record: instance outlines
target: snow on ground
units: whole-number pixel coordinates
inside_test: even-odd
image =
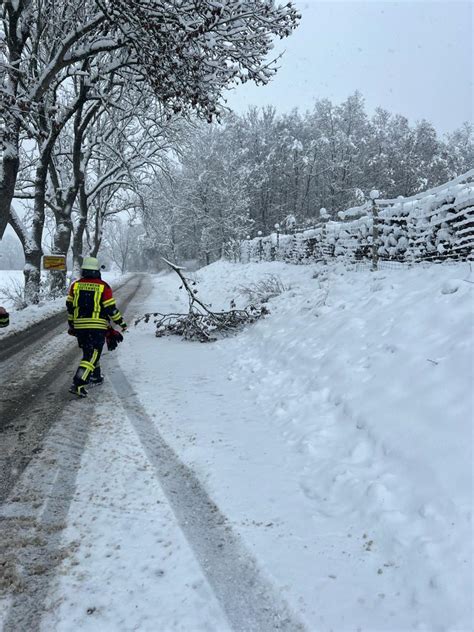
[[[43,300],[37,305],[31,305],[24,309],[20,310],[15,309],[14,302],[10,296],[23,286],[24,279],[22,270],[0,270],[0,305],[6,308],[10,315],[10,326],[0,330],[0,339],[13,333],[17,333],[33,324],[41,321],[55,314],[65,310],[65,297],[54,299]],[[115,283],[123,276],[117,271],[106,271],[102,273],[102,278],[109,283]],[[46,279],[47,272],[42,272],[42,278]]]
[[[198,271],[200,298],[226,308],[238,289],[275,274],[290,288],[269,302],[271,315],[236,336],[211,344],[190,343],[173,338],[154,338],[152,326],[141,323],[130,331],[117,351],[103,359],[110,383],[92,391],[83,413],[92,424],[68,518],[65,544],[78,544],[76,553],[66,560],[50,597],[51,613],[43,622],[43,630],[187,631],[227,629],[223,605],[213,584],[212,560],[200,559],[192,515],[179,516],[180,493],[165,476],[159,485],[146,446],[156,440],[154,427],[198,478],[275,591],[311,632],[403,632],[411,630],[466,632],[472,629],[471,473],[472,443],[472,304],[473,279],[467,264],[369,272],[274,263],[240,265],[220,262]],[[142,311],[174,311],[188,303],[175,275],[154,276],[154,288]],[[148,414],[147,431],[138,443],[132,415],[140,404]],[[116,361],[136,393],[132,397],[117,378]],[[82,402],[74,402],[72,412],[80,423]],[[229,564],[228,580],[232,588],[234,568]]]
[[[215,632],[228,632],[226,621],[186,541],[175,520],[151,465],[144,454],[138,438],[108,385],[102,391],[100,410],[94,415],[87,450],[83,457],[77,481],[77,489],[68,518],[68,527],[65,535],[70,547],[76,549],[76,554],[65,562],[59,591],[53,593],[49,605],[50,614],[42,620],[41,630],[45,632],[97,631],[114,632],[169,630],[186,632],[197,629]],[[73,402],[71,407],[80,420],[85,406],[90,420],[92,416],[87,402]]]
[[[230,518],[294,609],[303,615],[310,630],[471,630],[472,567],[471,536],[472,481],[472,277],[468,264],[379,271],[348,271],[337,265],[329,269],[273,263],[241,265],[219,262],[198,272],[200,297],[218,307],[228,307],[236,287],[251,285],[267,275],[277,275],[292,288],[270,302],[271,316],[233,338],[209,345],[159,338],[152,344],[144,324],[132,333],[133,349],[124,368],[149,411],[158,415],[156,423],[177,452],[194,467],[225,514]],[[149,309],[173,310],[187,302],[172,275],[157,280],[155,293],[147,303]]]

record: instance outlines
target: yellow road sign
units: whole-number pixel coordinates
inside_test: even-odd
[[[43,269],[47,270],[66,271],[66,257],[62,255],[43,255]]]

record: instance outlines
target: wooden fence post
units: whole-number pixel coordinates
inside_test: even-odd
[[[248,246],[246,248],[247,252],[247,263],[250,263],[251,261],[251,239],[250,235],[247,235],[246,239],[247,239],[246,245]]]
[[[327,223],[330,218],[329,214],[326,209],[327,208],[322,207],[319,212],[320,220],[322,224],[320,246],[320,251],[322,260],[324,264],[328,264],[327,247],[326,243],[327,239]]]
[[[379,241],[379,220],[378,211],[377,200],[380,196],[379,190],[372,190],[370,193],[370,197],[372,201],[372,219],[373,223],[372,228],[372,271],[378,271],[378,261],[379,257],[378,253]]]

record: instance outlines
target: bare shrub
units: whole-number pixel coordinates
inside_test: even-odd
[[[259,281],[248,286],[240,286],[235,289],[252,303],[258,303],[263,304],[287,291],[291,289],[291,286],[287,285],[276,275],[268,275]]]
[[[0,299],[8,301],[12,304],[14,310],[19,311],[25,309],[28,305],[24,295],[24,283],[16,279],[9,279],[7,285],[0,287]],[[49,283],[43,279],[40,285],[39,300],[39,304],[51,301],[64,296],[64,291],[61,287],[55,288],[51,287]]]
[[[18,311],[27,308],[27,303],[24,296],[24,288],[23,283],[15,279],[10,279],[9,284],[4,286],[0,287],[0,297],[5,300],[9,301],[13,305],[14,309]]]

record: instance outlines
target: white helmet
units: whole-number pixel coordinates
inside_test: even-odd
[[[100,267],[98,259],[93,257],[84,257],[81,268],[83,270],[88,270],[99,271]]]

